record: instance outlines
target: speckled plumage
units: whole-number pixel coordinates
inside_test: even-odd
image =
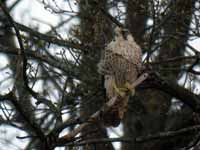
[[[109,99],[113,98],[113,97],[118,95],[120,93],[117,93],[113,86],[115,84],[119,89],[124,87],[126,83],[132,84],[137,78],[140,70],[141,70],[142,62],[141,64],[142,56],[141,49],[137,44],[131,34],[127,33],[129,34],[127,36],[123,35],[123,29],[117,27],[115,30],[116,35],[114,40],[109,43],[106,47],[104,53],[104,54],[98,65],[99,73],[100,73],[104,76],[105,80],[104,82],[104,86],[106,90],[106,94]],[[126,109],[128,101],[128,97],[122,97],[118,102],[112,109],[110,113],[112,114],[110,120],[112,120],[112,118],[119,118],[110,122],[110,126],[111,125],[117,126],[122,118]],[[112,116],[114,115],[119,115],[117,116]],[[114,121],[116,120],[117,122]]]

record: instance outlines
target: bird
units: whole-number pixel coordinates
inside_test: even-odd
[[[127,110],[128,100],[131,95],[133,96],[136,90],[131,88],[131,84],[137,79],[141,71],[142,67],[142,52],[140,46],[136,42],[130,32],[126,29],[117,26],[114,30],[115,37],[111,42],[106,45],[102,55],[98,64],[98,72],[104,76],[104,87],[106,91],[106,96],[108,100],[114,97],[118,98],[115,103],[103,117],[103,121],[106,126],[114,126],[114,127],[118,126],[123,118],[124,114]],[[129,94],[125,94],[127,91]]]

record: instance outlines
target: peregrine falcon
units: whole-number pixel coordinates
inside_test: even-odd
[[[106,116],[107,119],[104,119],[106,125],[109,126],[118,126],[123,116],[126,111],[128,100],[130,95],[128,96],[124,96],[124,93],[128,91],[129,93],[133,95],[135,91],[131,88],[131,84],[137,79],[142,67],[142,54],[141,49],[135,41],[133,37],[127,30],[116,26],[115,31],[115,36],[114,40],[109,43],[105,48],[104,54],[103,55],[98,65],[98,72],[104,76],[104,86],[106,90],[106,94],[108,99],[110,99],[116,96],[118,96],[119,99],[115,105],[109,112]]]

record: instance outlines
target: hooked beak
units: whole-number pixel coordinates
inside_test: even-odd
[[[127,40],[127,37],[129,33],[129,30],[128,29],[124,29],[120,32],[122,32],[122,35],[125,40]]]

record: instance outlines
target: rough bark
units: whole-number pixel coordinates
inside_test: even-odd
[[[88,45],[92,48],[86,52],[82,57],[80,68],[83,74],[86,74],[81,77],[82,82],[83,92],[85,95],[91,95],[96,90],[99,96],[94,96],[96,97],[91,96],[90,103],[86,103],[87,99],[82,99],[81,112],[81,117],[85,119],[98,110],[102,106],[105,101],[105,99],[103,91],[99,93],[99,89],[103,88],[102,77],[98,75],[97,70],[97,64],[100,58],[102,48],[104,48],[105,42],[109,36],[109,29],[110,31],[109,25],[106,19],[98,8],[100,7],[106,9],[106,0],[98,0],[97,5],[92,2],[88,1],[80,1],[81,25],[81,41],[86,45]],[[90,134],[85,136],[85,138],[101,138],[108,137],[107,133],[106,128],[100,125],[95,124],[87,127],[82,134],[86,134],[89,132],[96,130],[95,133]],[[111,143],[107,144],[99,144],[87,146],[84,148],[88,150],[93,149],[100,150],[104,149],[109,150],[113,149],[112,144]]]
[[[171,104],[172,95],[170,95],[168,90],[173,91],[173,89],[168,87],[162,88],[161,87],[157,89],[148,89],[141,92],[138,92],[136,96],[133,100],[130,111],[128,111],[125,119],[124,120],[124,127],[125,137],[132,137],[134,138],[141,135],[145,135],[151,133],[155,133],[169,128],[167,113],[169,111]],[[160,47],[159,53],[158,60],[176,57],[177,56],[182,56],[185,48],[184,44],[188,38],[187,36],[191,19],[193,3],[191,0],[184,1],[180,1],[172,2],[173,3],[166,15],[158,23],[154,19],[154,23],[158,24],[165,20],[165,22],[162,29],[164,30],[164,36],[162,37],[173,36]],[[141,17],[141,9],[134,9],[139,11],[133,12],[128,9],[128,14],[132,14],[136,13],[135,17],[131,17],[128,15],[128,22],[131,23],[130,27],[134,27],[132,32],[136,39],[142,44],[144,40],[140,38],[145,34],[142,32],[145,27],[146,17],[147,19],[147,14],[143,13],[143,17]],[[128,144],[123,144],[123,150],[142,149],[162,149],[165,144],[160,141],[154,142],[148,142],[144,144],[140,145]],[[162,76],[164,76],[170,80],[176,82],[181,72],[177,71],[172,73],[161,73]],[[150,36],[149,40],[150,48],[153,46],[154,41],[150,41],[151,40],[157,40],[154,38],[159,37],[160,29],[156,29]],[[139,19],[144,19],[139,23],[143,22],[143,26],[138,26],[137,23]],[[143,6],[143,2],[138,2],[138,6]],[[183,121],[182,127],[189,122]],[[172,17],[168,18],[169,19],[164,18],[172,14]],[[179,36],[179,32],[181,32],[183,36]],[[190,121],[191,117],[188,117],[188,121]],[[186,25],[183,28],[183,23]],[[181,123],[181,120],[176,119]],[[171,66],[167,65],[166,68]],[[166,40],[164,37],[162,40]],[[173,120],[176,126],[175,120]],[[130,2],[134,3],[130,0]]]

